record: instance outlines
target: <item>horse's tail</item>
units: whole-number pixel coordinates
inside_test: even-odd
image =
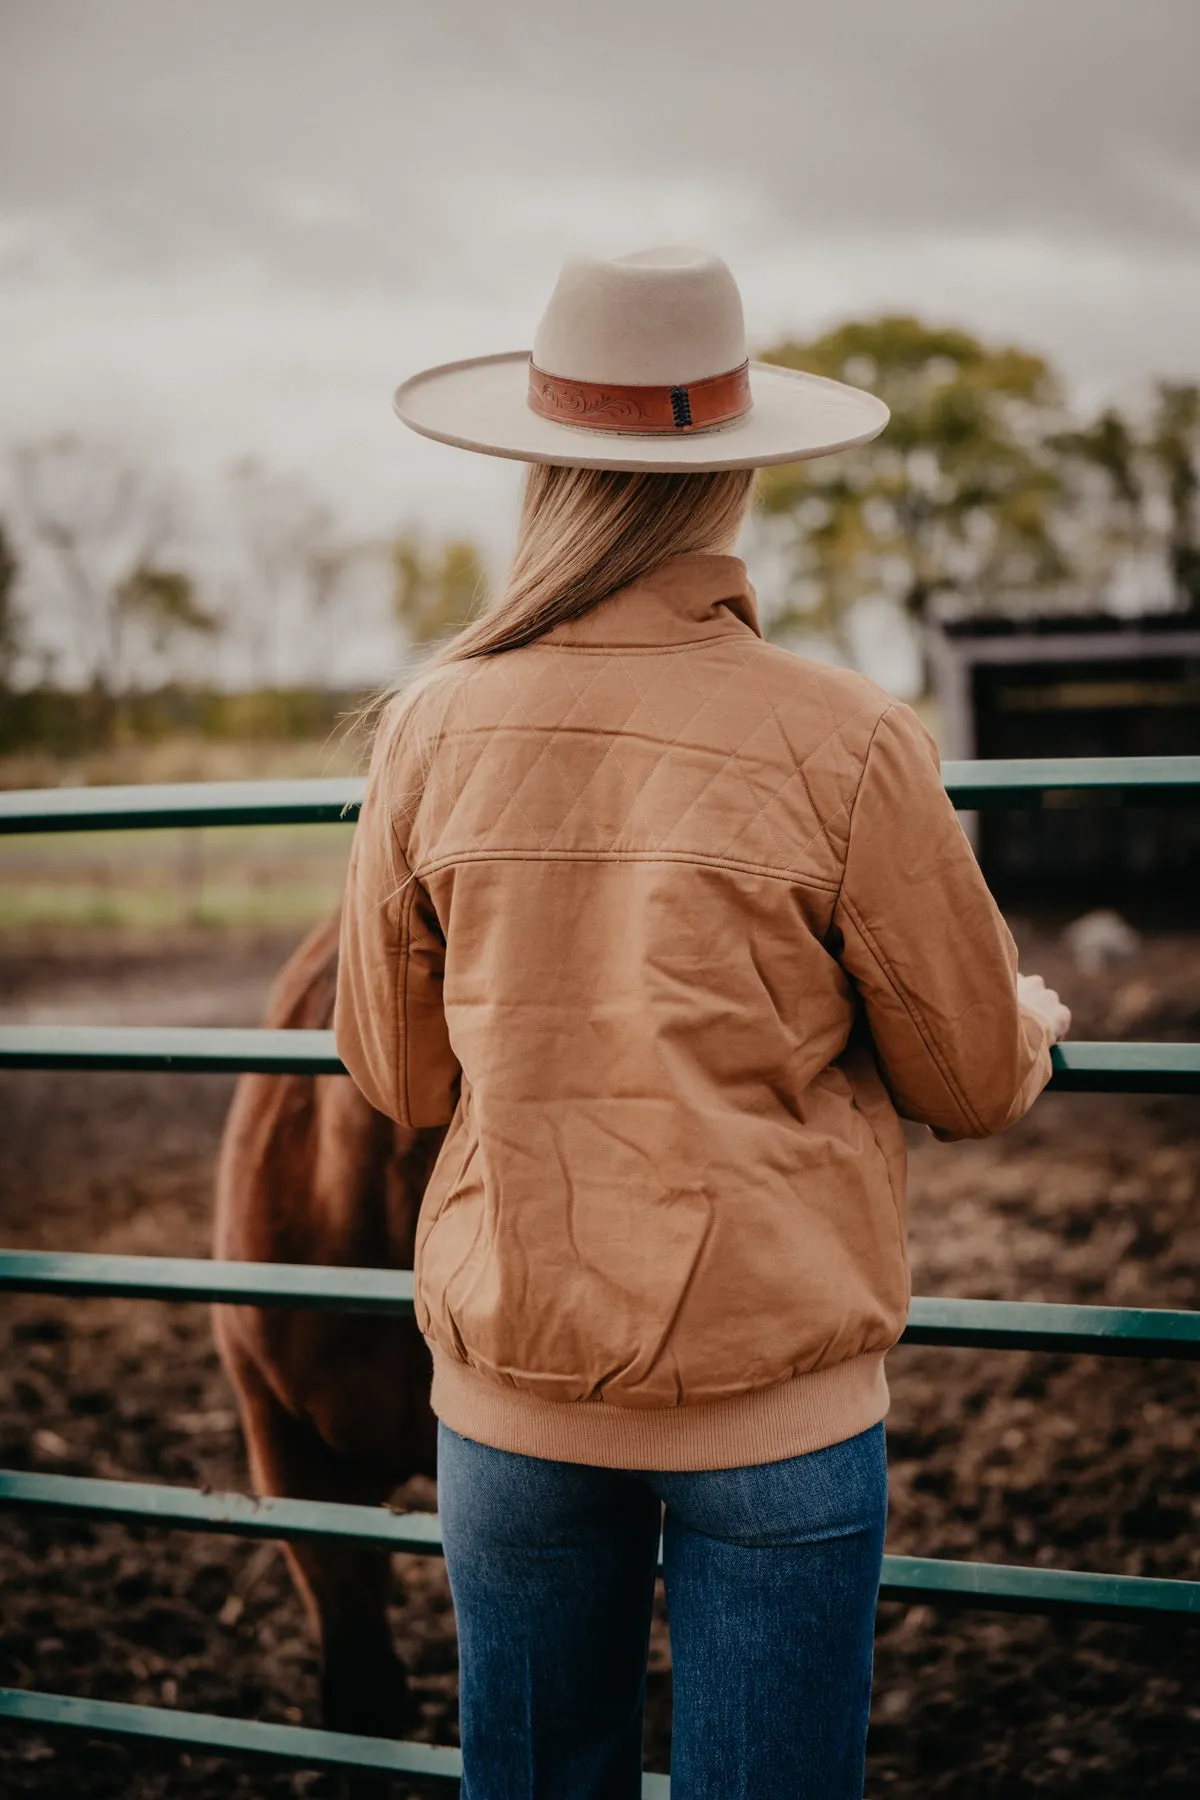
[[[340,909],[315,927],[287,960],[274,983],[267,1004],[265,1022],[269,1027],[283,1029],[327,1029],[332,1025],[335,999],[340,915]]]

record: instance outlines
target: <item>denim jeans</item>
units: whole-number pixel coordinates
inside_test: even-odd
[[[871,1680],[873,1633],[887,1502],[884,1429],[883,1424],[817,1453],[714,1473],[625,1472],[535,1458],[488,1448],[439,1425],[438,1480],[443,1537],[459,1635],[463,1800],[635,1800],[640,1792],[646,1666],[660,1528],[674,1676],[671,1800],[861,1800]]]

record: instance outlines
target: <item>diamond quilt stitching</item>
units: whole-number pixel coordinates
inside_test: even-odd
[[[446,826],[454,824],[459,816],[466,812],[466,797],[481,769],[483,759],[477,754],[468,768],[465,776],[455,792],[451,783],[452,798]],[[453,728],[452,715],[454,706],[462,707],[464,696],[464,688],[460,688],[445,721],[445,742],[458,741]],[[511,705],[502,716],[502,721],[507,721],[510,713],[518,706],[524,711],[523,695],[513,695]],[[501,818],[507,811],[515,792],[500,813]],[[533,830],[532,822],[524,815],[527,829]],[[511,697],[513,684],[509,680],[508,686]],[[501,675],[507,676],[508,670],[501,668]],[[464,729],[460,735],[464,737],[469,735]],[[454,766],[457,774],[458,765],[457,760]],[[434,775],[438,771],[435,763]]]
[[[643,795],[616,753],[621,740],[611,727],[606,728],[586,701],[593,683],[589,681],[582,689],[575,689],[570,677],[564,670],[566,685],[572,689],[576,709],[582,707],[589,722],[598,733],[609,736],[606,749],[588,779],[593,782],[611,756],[630,791],[631,810],[627,817],[627,824],[633,815],[633,811],[644,807]],[[638,699],[618,730],[626,728],[644,698],[624,659],[617,658],[616,662]],[[663,845],[643,809],[641,827],[657,850]],[[601,826],[585,806],[584,811],[600,835]]]
[[[733,758],[732,747],[721,746],[722,758],[716,769],[701,789],[697,792],[675,821],[676,833],[712,788],[726,773]],[[700,694],[700,703],[689,721],[694,723],[709,706],[724,695],[736,673],[732,669],[726,676],[720,687],[712,690],[703,690],[696,679],[694,668],[689,666],[686,672],[692,679],[693,686]],[[749,788],[749,777],[742,772]]]
[[[755,810],[730,837],[725,847],[725,854],[729,853],[738,840],[747,836],[761,820],[766,827],[771,839],[773,849],[781,862],[789,860],[786,847],[781,845],[776,828],[767,816],[767,808],[772,805],[794,777],[794,769],[785,776],[779,787],[763,800],[758,800],[744,757],[738,753],[738,747],[730,743],[724,747],[725,760],[724,767],[734,766],[755,805]],[[764,702],[764,727],[774,724],[789,756],[790,751],[783,733],[778,724],[775,708],[762,691],[760,684],[756,684]],[[747,646],[743,651],[741,665],[743,670],[750,669],[750,652]]]
[[[664,733],[655,765],[655,772],[662,766],[670,750],[678,747],[684,731],[694,726],[706,707],[717,696],[701,691],[699,704],[679,726],[673,735],[665,735],[665,728],[660,725],[659,730]],[[724,771],[725,763],[721,765],[672,822],[663,844],[677,836],[684,821]],[[685,672],[691,673],[691,662],[684,664]],[[630,678],[636,689],[637,685],[630,671]],[[647,710],[650,702],[647,696]]]
[[[819,838],[824,838],[830,849],[836,855],[829,833],[829,828],[835,818],[847,808],[848,800],[844,798],[838,808],[824,819],[811,789],[807,773],[807,765],[835,736],[843,753],[847,754],[841,725],[838,723],[818,672],[815,684],[830,721],[831,730],[795,767],[795,773],[800,779],[814,816],[818,821],[818,829],[792,853],[797,857],[806,853]],[[772,718],[779,726],[780,735],[788,756],[792,755],[791,746],[779,721],[777,706],[767,696],[751,659],[748,655],[744,660],[746,672],[761,696]]]
[[[521,836],[533,849],[552,851],[578,808],[600,844],[614,829],[599,819],[584,795],[612,759],[629,796],[621,827],[659,853],[693,848],[687,828],[715,786],[731,775],[744,789],[751,804],[721,845],[704,847],[713,860],[735,859],[801,872],[800,864],[823,839],[840,870],[845,846],[837,826],[851,806],[857,762],[846,743],[845,729],[870,706],[858,705],[839,723],[820,669],[810,666],[811,693],[823,709],[829,728],[797,758],[782,712],[782,700],[763,679],[763,645],[724,637],[711,645],[723,665],[715,669],[713,652],[658,663],[640,647],[645,670],[617,647],[596,658],[557,657],[552,647],[535,648],[538,666],[533,681],[522,675],[523,657],[489,659],[501,703],[486,729],[487,737],[515,728],[537,739],[536,751],[486,822],[491,843],[504,842],[506,820],[519,820]],[[717,756],[716,766],[699,787],[682,796],[679,809],[665,820],[646,797],[664,765],[686,741]],[[526,805],[526,797],[545,766],[553,767],[571,803],[549,830]],[[441,839],[453,838],[469,821],[468,797],[487,762],[482,737],[460,784],[451,781],[452,796]],[[606,740],[581,789],[561,751],[560,730],[579,729]],[[736,744],[726,702],[740,683],[748,683],[761,703],[761,715],[750,736]],[[835,739],[834,767],[823,771],[824,782],[845,772],[847,786],[834,805],[828,793],[820,805],[809,774],[815,759],[828,751]],[[795,820],[784,813],[785,798],[795,781],[800,783],[815,827],[800,843],[792,836]],[[621,754],[634,720],[647,727],[638,755],[647,756],[647,738],[657,741],[638,781]],[[781,776],[765,794],[756,784],[745,754],[750,742],[760,745],[763,772],[771,776],[776,758],[783,765]],[[628,707],[617,708],[612,691],[616,672],[634,696]],[[663,701],[669,692],[674,719],[665,719]],[[600,706],[597,690],[607,680],[609,692]],[[678,702],[685,692],[691,702],[681,717]],[[655,806],[665,797],[659,783]]]

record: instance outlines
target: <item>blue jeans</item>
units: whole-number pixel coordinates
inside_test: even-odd
[[[635,1800],[640,1793],[646,1667],[660,1529],[674,1666],[671,1800],[861,1800],[876,1606],[887,1503],[885,1432],[882,1424],[825,1450],[756,1466],[701,1473],[609,1470],[524,1456],[486,1447],[438,1426],[439,1510],[459,1637],[463,1800]]]

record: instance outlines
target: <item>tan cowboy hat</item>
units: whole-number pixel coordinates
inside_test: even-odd
[[[865,443],[881,432],[890,415],[885,403],[866,391],[826,378],[747,359],[741,297],[732,273],[720,258],[698,248],[649,249],[611,260],[585,255],[568,257],[536,333],[533,348],[439,365],[408,378],[395,392],[394,407],[403,422],[419,433],[466,449],[531,462],[610,469],[697,471],[750,467],[803,460]]]

